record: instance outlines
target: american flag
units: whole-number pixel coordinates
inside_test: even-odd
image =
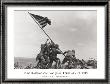
[[[34,15],[36,14],[29,13],[33,19],[38,23],[36,24],[40,24],[38,25],[43,29],[47,24],[51,25],[51,23],[50,19],[46,18],[48,17],[43,17],[39,15]]]

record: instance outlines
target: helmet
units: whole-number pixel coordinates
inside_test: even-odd
[[[55,44],[55,48],[58,48],[60,46],[57,44]]]
[[[75,50],[73,50],[71,51],[75,53]]]

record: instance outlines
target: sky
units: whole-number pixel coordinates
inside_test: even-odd
[[[76,53],[76,58],[81,59],[88,59],[92,58],[96,59],[97,57],[97,13],[94,9],[94,11],[83,11],[85,10],[79,11],[81,10],[75,11],[74,10],[68,11],[40,11],[36,10],[38,11],[14,11],[14,46],[15,50],[14,52],[15,57],[22,57],[35,58],[39,52],[40,50],[40,45],[44,43],[45,43],[46,39],[48,38],[34,21],[28,13],[29,12],[34,14],[43,16],[44,17],[48,17],[51,21],[51,25],[47,25],[44,29],[46,32],[51,38],[55,43],[59,44],[59,47],[63,52],[67,50],[72,50],[74,49]],[[62,59],[65,58],[61,55],[58,55],[58,58]]]

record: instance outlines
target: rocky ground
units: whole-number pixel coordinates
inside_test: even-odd
[[[37,66],[37,61],[36,63],[35,58],[15,58],[14,65],[14,69],[37,69],[36,64]],[[83,62],[83,64],[76,63],[71,65],[69,65],[71,68],[70,69],[95,69],[97,68],[97,61],[94,59],[90,59],[92,60],[85,60],[87,61],[83,60],[79,60]],[[70,68],[68,68],[68,63],[64,64],[61,64],[60,68],[58,69],[68,69]],[[55,69],[55,64],[54,62],[51,68],[51,69]]]

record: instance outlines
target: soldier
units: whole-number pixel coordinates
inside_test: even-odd
[[[41,44],[41,50],[39,54],[37,56],[36,61],[39,60],[38,65],[37,63],[37,67],[45,69],[48,63],[50,62],[48,54],[48,48],[47,44],[48,38],[45,44]]]
[[[44,69],[45,69],[47,63],[46,62],[42,53],[41,52],[37,55],[36,60],[37,62],[38,60],[37,67],[37,68]]]
[[[42,55],[47,63],[49,63],[49,55],[48,57],[49,53],[47,44],[43,44],[43,48],[41,48]]]
[[[74,68],[75,66],[76,57],[75,56],[75,50],[70,50],[66,51],[62,54],[66,54],[65,58],[63,59],[62,64],[65,64],[67,61],[68,65],[67,67],[70,68]]]
[[[57,54],[61,54],[61,51],[59,49],[59,45],[58,44],[54,44],[52,41],[49,46],[49,52],[50,50],[49,55],[49,57],[50,61],[47,67],[50,68],[52,67],[53,60],[54,62],[55,60],[56,64],[55,68],[59,68],[60,66],[60,60],[61,59],[57,58]]]

